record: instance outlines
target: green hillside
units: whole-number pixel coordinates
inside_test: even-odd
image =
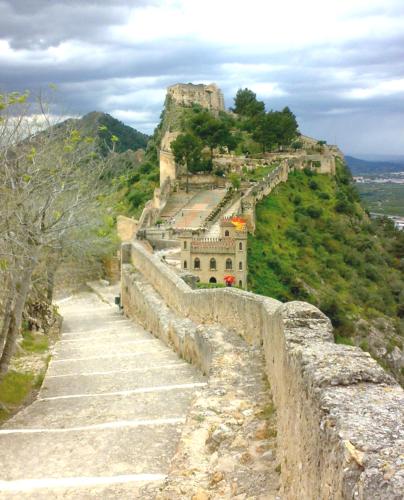
[[[99,112],[91,112],[79,119],[69,119],[59,125],[61,129],[68,126],[76,128],[82,135],[94,138],[104,156],[108,157],[107,168],[104,173],[105,181],[112,186],[112,198],[110,202],[114,208],[112,215],[122,214],[131,215],[136,217],[140,215],[145,203],[152,197],[153,191],[157,185],[159,177],[157,155],[152,137],[138,131],[107,114]],[[141,149],[146,151],[141,154],[136,154],[135,151]]]
[[[150,137],[125,124],[108,114],[99,112],[91,112],[78,119],[73,120],[75,125],[83,134],[96,138],[102,153],[107,154],[108,150],[114,148],[115,152],[122,153],[128,150],[136,151],[138,149],[145,149]]]
[[[389,355],[396,345],[402,347],[404,303],[403,255],[404,235],[395,230],[390,221],[370,221],[360,203],[359,195],[351,181],[349,172],[343,165],[339,165],[336,177],[316,174],[310,171],[292,172],[287,183],[279,185],[273,193],[257,205],[257,221],[256,234],[249,239],[249,288],[255,292],[283,300],[304,300],[315,304],[333,320],[337,342],[356,343],[377,357],[383,357],[382,363],[389,364]]]

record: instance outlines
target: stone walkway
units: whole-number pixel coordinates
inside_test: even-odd
[[[206,218],[220,202],[226,194],[226,189],[212,189],[210,190],[203,190],[199,192],[179,211],[175,217],[175,223],[174,227],[178,229],[197,229],[201,227]]]
[[[95,293],[85,292],[61,302],[60,307],[64,320],[62,339],[57,343],[42,389],[37,400],[6,423],[0,430],[0,499],[19,498],[49,499],[56,498],[139,498],[138,490],[148,485],[153,490],[164,480],[177,445],[189,405],[198,388],[206,385],[202,376],[191,366],[178,358],[174,352],[139,326],[124,318],[116,308],[102,300]]]
[[[241,199],[239,197],[235,202],[231,204],[211,226],[205,236],[207,238],[220,238],[220,222],[223,217],[229,217],[238,214],[240,207],[241,203]]]

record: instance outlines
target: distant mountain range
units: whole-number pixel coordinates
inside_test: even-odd
[[[373,161],[365,160],[346,155],[345,159],[353,175],[375,175],[379,174],[397,172],[404,171],[404,161],[385,161],[381,160],[377,161]]]

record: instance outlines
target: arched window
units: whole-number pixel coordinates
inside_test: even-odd
[[[194,261],[194,269],[200,269],[200,260],[199,258],[195,258]]]
[[[239,262],[239,270],[242,270],[243,266],[242,267],[242,262]]]
[[[187,262],[185,259],[183,265],[184,269],[187,269]]]
[[[239,242],[239,250],[242,250],[242,242]]]
[[[187,249],[187,241],[184,241],[184,247],[183,245],[184,249]]]
[[[216,270],[216,260],[215,258],[211,258],[210,261],[210,269],[212,270]]]
[[[211,277],[209,281],[209,283],[217,283],[217,281],[215,277]]]
[[[228,230],[225,231],[225,235],[227,238],[230,234]]]
[[[232,261],[229,257],[228,259],[227,257],[225,265],[226,270],[231,270],[232,268]]]
[[[242,288],[242,282],[243,281],[239,280],[239,287]]]

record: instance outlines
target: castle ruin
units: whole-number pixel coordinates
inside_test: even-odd
[[[186,84],[178,83],[167,88],[167,97],[172,99],[177,105],[184,107],[189,107],[194,104],[198,104],[202,107],[207,109],[215,114],[225,110],[223,94],[216,84],[212,83],[208,85],[200,84],[194,84],[190,83]]]

